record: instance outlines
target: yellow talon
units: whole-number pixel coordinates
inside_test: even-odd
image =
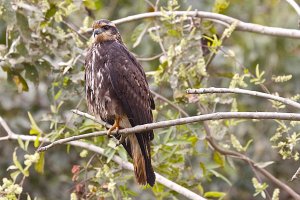
[[[115,121],[111,128],[108,130],[107,135],[110,136],[112,135],[112,131],[116,130],[117,132],[119,129],[120,118],[118,117],[116,117]]]

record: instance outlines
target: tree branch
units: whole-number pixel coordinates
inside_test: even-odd
[[[300,121],[300,114],[294,113],[288,113],[266,112],[216,112],[218,113],[213,113],[190,117],[181,118],[173,120],[164,121],[140,125],[130,128],[122,129],[118,131],[112,131],[112,134],[125,134],[125,136],[131,133],[142,132],[147,130],[151,130],[161,128],[169,127],[171,126],[187,124],[197,122],[210,120],[233,119],[231,118],[244,119],[278,119],[285,120]],[[96,132],[90,133],[66,138],[57,140],[46,146],[38,148],[38,152],[45,151],[54,146],[59,144],[63,144],[71,141],[93,137],[106,135],[107,131],[98,131]]]
[[[188,117],[189,115],[180,107],[169,100],[163,96],[159,94],[154,91],[151,91],[152,94],[159,99],[167,103],[174,108],[180,112],[183,116]]]
[[[224,22],[221,24],[225,23],[229,25],[236,21],[238,21],[237,25],[236,30],[248,32],[252,32],[261,34],[266,35],[286,37],[293,38],[300,38],[300,30],[294,29],[289,29],[274,27],[270,27],[251,23],[247,23],[231,17],[225,15],[214,13],[202,11],[175,11],[171,12],[156,12],[144,13],[130,16],[116,20],[112,21],[116,24],[119,24],[147,18],[163,17],[164,15],[191,16],[208,19],[218,20]]]
[[[210,88],[192,89],[187,89],[186,93],[187,92],[189,94],[197,94],[216,93],[228,93],[245,94],[249,95],[256,96],[277,101],[287,105],[293,106],[294,107],[300,109],[300,104],[292,100],[278,96],[261,92],[254,91],[236,88],[216,88],[212,87]]]
[[[72,112],[78,115],[83,116],[96,122],[97,123],[101,124],[102,125],[107,128],[109,128],[112,126],[106,122],[105,122],[99,118],[99,119],[93,116],[88,114],[89,113],[85,113],[75,109],[74,109],[70,111],[72,111]]]
[[[300,199],[300,195],[297,193],[287,185],[279,180],[280,179],[275,178],[273,175],[263,168],[261,168],[255,164],[255,162],[246,156],[240,153],[228,150],[223,149],[218,146],[210,136],[207,136],[206,139],[215,150],[224,155],[227,155],[232,157],[235,158],[241,159],[248,163],[254,168],[262,174],[267,178],[269,179],[274,183],[280,188],[285,191],[295,199]]]
[[[11,136],[12,134],[13,136],[13,133],[7,124],[0,115],[0,123],[3,128],[6,132],[7,133],[7,137]]]
[[[206,199],[195,193],[191,191],[186,188],[181,186],[174,182],[155,172],[157,182],[182,195],[190,199],[201,200],[206,200]],[[0,141],[4,141],[1,139],[10,140],[18,140],[20,139],[24,141],[36,141],[37,137],[36,136],[22,135],[17,134],[12,132],[5,121],[0,117],[0,123],[6,131],[10,129],[10,133],[9,135],[4,137],[0,137]],[[98,146],[80,141],[71,141],[66,143],[67,144],[74,146],[83,148],[101,155],[105,156],[104,151],[106,151],[102,148]],[[112,160],[118,164],[124,169],[132,171],[134,171],[134,169],[132,163],[125,161],[123,161],[121,157],[114,155],[112,159]],[[46,143],[50,143],[51,141],[47,138],[40,138],[39,136],[38,140],[41,142]]]
[[[300,17],[300,8],[298,4],[293,0],[286,0],[294,9],[299,17]]]

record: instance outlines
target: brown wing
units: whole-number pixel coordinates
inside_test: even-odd
[[[114,90],[117,96],[122,104],[124,110],[132,126],[140,125],[153,122],[153,120],[151,108],[154,108],[154,102],[149,89],[145,74],[142,68],[136,60],[126,48],[122,45],[117,42],[112,42],[109,49],[107,54],[108,58],[105,66],[109,72],[109,77],[111,81]],[[146,166],[148,183],[153,186],[155,180],[155,176],[151,165],[150,142],[153,138],[153,131],[151,130],[144,133],[135,133],[144,158]]]

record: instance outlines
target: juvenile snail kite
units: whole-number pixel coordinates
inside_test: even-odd
[[[118,30],[114,24],[108,20],[103,19],[93,23],[93,31],[94,41],[89,49],[85,61],[85,82],[86,95],[89,112],[113,126],[108,131],[109,136],[114,129],[127,128],[153,122],[152,111],[155,107],[154,101],[149,89],[144,70],[133,55],[129,51],[124,44]],[[150,141],[154,138],[152,129],[147,132],[131,134],[125,138],[119,140],[133,160],[135,176],[138,183],[144,185],[148,183],[152,187],[155,182],[155,175],[151,163]]]

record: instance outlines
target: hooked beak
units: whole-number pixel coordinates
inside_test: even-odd
[[[97,29],[96,28],[93,32],[93,37],[95,37],[99,34],[101,34],[104,30],[101,28]]]

